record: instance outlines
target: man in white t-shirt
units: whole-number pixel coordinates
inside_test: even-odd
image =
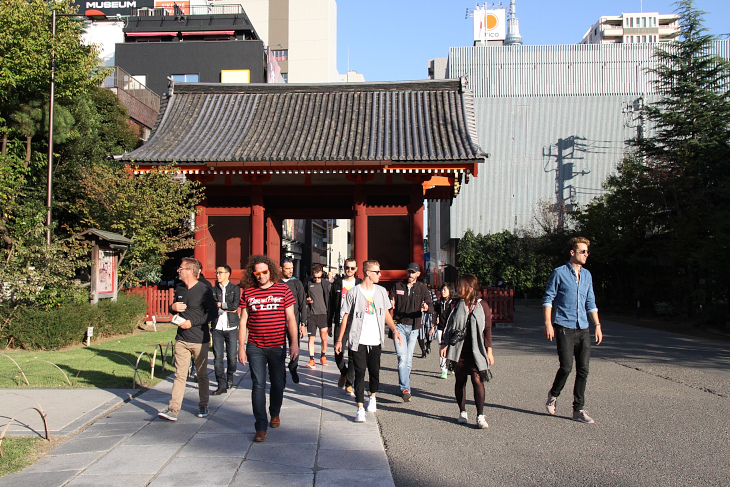
[[[344,305],[345,310],[335,345],[335,353],[342,353],[343,345],[343,337],[349,325],[348,341],[351,359],[354,365],[355,372],[354,385],[356,401],[358,408],[354,422],[366,422],[366,414],[364,403],[364,380],[366,369],[369,374],[369,384],[370,396],[367,412],[377,412],[376,395],[378,391],[381,349],[385,337],[383,324],[387,324],[398,344],[402,344],[402,338],[397,330],[389,311],[391,304],[386,289],[377,284],[380,278],[380,265],[375,259],[363,262],[364,280],[347,293]]]

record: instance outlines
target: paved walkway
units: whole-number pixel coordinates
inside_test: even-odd
[[[236,375],[237,386],[226,395],[210,397],[210,416],[204,420],[197,417],[197,384],[189,381],[178,422],[173,423],[158,419],[157,411],[166,407],[172,386],[171,378],[99,418],[82,431],[51,451],[35,464],[19,473],[0,478],[0,486],[147,486],[197,485],[252,486],[386,486],[394,484],[374,413],[368,413],[368,422],[361,424],[353,423],[355,408],[354,400],[337,387],[338,371],[332,359],[331,365],[311,370],[300,366],[300,384],[293,384],[288,375],[280,427],[276,429],[269,428],[266,442],[253,444],[254,426],[250,396],[251,385],[247,367]],[[105,407],[113,408],[124,400],[124,391],[56,390],[14,391],[27,395],[34,394],[48,414],[53,434],[62,434],[79,429],[84,417],[92,420]],[[2,396],[0,416],[9,417],[5,399],[13,395]],[[26,425],[33,427],[31,414]]]

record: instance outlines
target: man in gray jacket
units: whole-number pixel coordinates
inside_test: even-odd
[[[335,353],[342,353],[344,335],[349,326],[348,344],[355,371],[354,388],[358,408],[355,422],[366,422],[366,415],[364,404],[364,380],[366,368],[369,374],[369,384],[370,396],[367,412],[377,412],[376,395],[378,391],[381,349],[385,338],[383,325],[387,324],[393,335],[395,341],[400,345],[403,340],[395,325],[389,311],[391,304],[386,290],[377,284],[380,278],[380,264],[374,260],[368,260],[363,263],[364,280],[347,294],[344,305],[345,310],[335,345]]]

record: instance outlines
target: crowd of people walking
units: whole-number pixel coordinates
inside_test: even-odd
[[[334,338],[334,360],[340,374],[338,384],[356,403],[355,423],[365,422],[377,410],[382,350],[386,342],[386,326],[397,356],[398,384],[403,403],[412,401],[411,371],[416,343],[423,359],[429,357],[433,340],[437,342],[439,377],[445,380],[454,375],[454,400],[458,408],[457,423],[467,424],[466,383],[471,381],[476,411],[476,428],[488,428],[484,410],[487,382],[491,381],[495,361],[492,344],[492,311],[481,295],[478,279],[470,274],[460,276],[454,286],[447,284],[432,290],[420,279],[421,267],[415,262],[406,265],[406,278],[387,289],[380,285],[381,269],[378,260],[362,262],[362,279],[356,276],[359,264],[351,257],[345,261],[344,274],[333,279],[325,275],[320,264],[313,265],[310,278],[303,283],[293,276],[293,262],[286,258],[280,267],[266,255],[252,255],[245,268],[239,286],[230,281],[231,268],[224,264],[217,267],[214,287],[202,275],[200,261],[184,257],[178,271],[180,282],[170,309],[178,329],[174,350],[176,370],[170,405],[157,416],[170,421],[177,421],[191,361],[197,374],[200,418],[208,416],[209,384],[206,359],[212,335],[216,389],[212,395],[226,394],[231,387],[238,363],[249,366],[252,382],[252,407],[256,430],[254,442],[265,441],[268,428],[278,428],[286,381],[286,358],[293,381],[298,383],[299,340],[307,336],[308,368],[327,367],[328,337]],[[603,339],[590,273],[585,267],[590,242],[580,236],[569,241],[569,261],[552,272],[543,299],[545,339],[556,341],[560,365],[545,403],[548,414],[556,414],[557,400],[576,361],[576,374],[573,405],[573,420],[594,423],[584,407],[591,343],[588,318],[594,326],[597,346]],[[315,358],[317,334],[320,338],[319,362]],[[365,377],[368,382],[368,401],[365,405]],[[266,394],[267,378],[269,385],[268,409]]]

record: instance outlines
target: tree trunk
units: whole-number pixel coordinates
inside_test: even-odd
[[[31,138],[30,136],[26,136],[26,152],[25,163],[25,167],[28,167],[30,161],[31,155]]]

